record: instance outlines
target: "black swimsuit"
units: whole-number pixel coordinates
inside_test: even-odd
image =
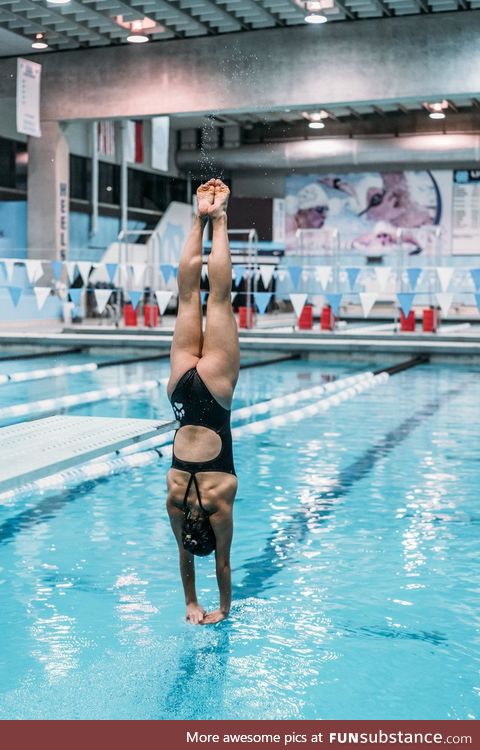
[[[221,450],[215,458],[199,462],[184,461],[177,457],[173,447],[172,467],[186,472],[191,475],[187,491],[187,496],[193,478],[197,472],[221,472],[235,475],[230,424],[230,411],[221,406],[210,392],[195,368],[191,368],[179,380],[170,399],[176,419],[180,422],[180,427],[188,425],[201,426],[209,429],[218,434],[221,440]],[[195,479],[195,485],[198,493],[198,485]]]

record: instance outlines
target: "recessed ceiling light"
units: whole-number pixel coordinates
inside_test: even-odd
[[[327,17],[323,15],[315,13],[311,13],[304,18],[304,19],[306,23],[313,24],[322,24],[327,22]]]
[[[136,20],[131,23],[131,32],[127,37],[127,41],[131,43],[135,43],[139,44],[141,43],[145,43],[149,41],[149,37],[144,33],[142,21]]]
[[[325,127],[325,123],[324,123],[321,121],[312,121],[308,123],[309,128],[314,129],[322,129]]]
[[[444,100],[431,103],[433,102],[424,102],[424,107],[428,111],[430,119],[445,119],[446,115],[445,111],[448,110],[449,104],[447,100]]]
[[[56,5],[64,5],[69,4],[71,0],[47,0],[48,5],[49,4]]]
[[[36,34],[35,35],[35,39],[32,43],[32,48],[42,50],[48,48],[48,43],[47,43],[45,34],[41,32],[40,32]]]

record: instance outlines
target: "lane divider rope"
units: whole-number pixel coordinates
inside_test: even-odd
[[[43,414],[49,414],[54,411],[75,406],[81,406],[132,394],[150,391],[167,384],[168,378],[148,380],[124,386],[116,386],[105,389],[86,392],[21,404],[0,408],[0,421],[20,417],[31,417]]]
[[[0,494],[0,504],[7,504],[21,494],[61,488],[73,481],[77,483],[90,479],[92,480],[133,468],[146,466],[157,461],[159,457],[158,448],[148,450],[138,450],[134,453],[118,455],[95,460],[36,481],[25,485],[17,489]],[[269,418],[242,425],[232,430],[233,437],[239,437],[251,434],[259,434],[273,428],[308,418],[350,399],[364,391],[388,381],[390,377],[388,373],[383,372],[376,375],[369,373],[363,373],[364,377],[356,383],[334,393],[326,398],[302,408]],[[171,453],[172,441],[161,447],[162,456]]]

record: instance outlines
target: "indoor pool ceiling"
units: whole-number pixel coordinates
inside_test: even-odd
[[[36,52],[29,47],[36,33],[44,33],[47,37],[50,50],[69,50],[126,43],[126,25],[148,18],[152,23],[151,39],[157,41],[188,37],[209,36],[271,28],[282,28],[303,24],[305,15],[302,0],[76,0],[72,0],[66,5],[51,4],[44,0],[0,0],[0,57]],[[341,21],[356,22],[362,19],[473,10],[480,8],[480,0],[334,0],[334,9],[323,11],[331,22]]]

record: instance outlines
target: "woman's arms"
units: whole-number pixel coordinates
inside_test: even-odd
[[[167,510],[169,515],[171,526],[177,541],[179,552],[179,561],[180,573],[184,591],[186,607],[186,619],[193,624],[199,624],[203,622],[206,613],[203,607],[198,603],[197,598],[195,584],[195,573],[194,558],[192,554],[184,549],[182,542],[182,527],[184,515],[183,511],[178,508],[167,498]]]
[[[216,537],[216,549],[215,553],[216,561],[216,574],[220,597],[220,608],[207,614],[203,620],[203,624],[214,624],[226,618],[229,614],[231,603],[231,582],[230,551],[233,533],[232,503],[223,502],[217,512],[213,513],[210,517],[210,521]]]

